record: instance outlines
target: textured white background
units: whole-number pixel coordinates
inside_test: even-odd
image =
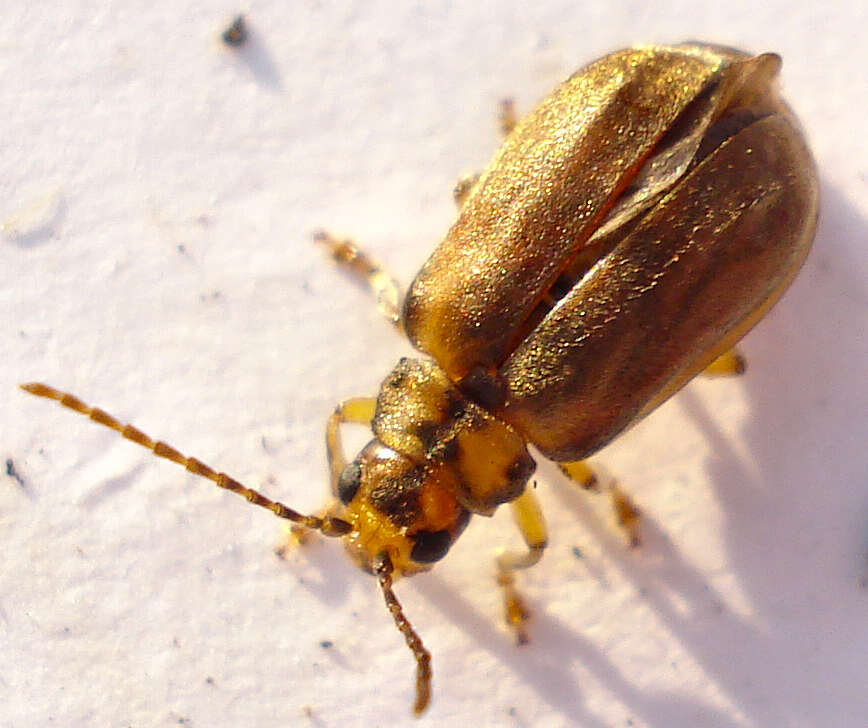
[[[525,110],[574,69],[611,49],[634,43],[705,39],[784,55],[783,87],[807,129],[822,174],[823,217],[814,251],[789,294],[743,344],[751,367],[742,381],[698,381],[598,458],[632,491],[645,514],[643,549],[629,553],[594,505],[572,491],[548,465],[538,475],[551,529],[551,550],[522,583],[534,609],[533,644],[518,650],[502,628],[490,557],[496,547],[517,541],[505,515],[476,521],[435,572],[397,585],[407,611],[434,655],[435,693],[431,709],[417,725],[718,727],[825,726],[860,728],[868,723],[868,395],[868,167],[864,4],[692,0],[688,2],[329,2],[261,0],[248,3],[108,2],[6,3],[0,35],[0,241],[2,336],[0,454],[11,459],[24,482],[0,478],[0,724],[4,726],[370,726],[408,724],[414,667],[371,579],[351,566],[336,543],[318,543],[282,562],[271,553],[283,527],[271,517],[63,410],[14,390],[16,382],[39,378],[72,391],[300,509],[316,509],[326,496],[322,425],[335,400],[374,392],[392,363],[410,350],[377,315],[365,291],[328,263],[309,237],[318,226],[353,235],[407,283],[454,217],[450,189],[458,174],[480,168],[496,146],[495,104],[508,94]],[[253,32],[249,46],[233,52],[217,42],[222,25],[243,8]]]

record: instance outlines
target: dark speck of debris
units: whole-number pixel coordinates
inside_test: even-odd
[[[334,643],[330,640],[322,640],[320,643],[320,647],[324,649],[328,649],[332,647]]]
[[[215,684],[214,678],[210,676],[208,676],[207,678],[206,676],[205,682],[206,684],[213,685]]]
[[[572,552],[573,556],[577,559],[581,559],[583,558],[583,554],[581,550],[578,546],[573,546],[572,548]]]
[[[26,486],[24,480],[15,467],[14,461],[10,458],[7,458],[5,463],[6,465],[6,474],[11,478],[17,482],[20,487],[25,488]]]
[[[236,47],[243,45],[248,38],[248,34],[245,20],[243,15],[239,15],[234,18],[232,22],[224,31],[221,36],[224,43],[229,46]]]

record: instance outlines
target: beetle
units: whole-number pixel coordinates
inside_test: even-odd
[[[590,487],[595,476],[584,460],[657,407],[699,373],[738,373],[743,367],[732,347],[772,306],[796,275],[812,243],[818,212],[818,185],[814,164],[794,115],[778,96],[774,83],[782,62],[776,54],[751,55],[725,47],[690,43],[677,46],[643,46],[611,53],[571,76],[526,117],[516,123],[509,106],[504,108],[505,141],[483,174],[458,184],[459,217],[401,300],[396,281],[352,242],[316,234],[337,260],[368,282],[383,312],[429,360],[402,358],[382,384],[378,396],[343,400],[327,420],[326,441],[333,503],[319,515],[305,515],[273,500],[72,396],[41,383],[21,385],[30,394],[51,398],[300,527],[343,539],[354,561],[377,577],[388,609],[417,661],[415,713],[420,714],[430,701],[431,657],[394,596],[393,578],[429,569],[446,554],[473,515],[490,516],[499,505],[510,503],[528,549],[496,560],[508,620],[522,642],[527,612],[514,585],[514,572],[537,563],[548,541],[544,519],[528,483],[536,467],[527,443],[560,464],[566,474]],[[339,429],[346,423],[370,425],[374,437],[353,460],[344,456]],[[635,544],[637,511],[620,489],[610,489],[615,511]]]

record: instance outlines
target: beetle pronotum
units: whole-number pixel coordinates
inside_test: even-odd
[[[698,373],[738,373],[741,364],[731,348],[779,298],[800,268],[813,238],[818,207],[817,174],[797,123],[773,87],[781,61],[774,53],[754,56],[719,46],[691,44],[671,47],[650,46],[615,52],[574,74],[519,123],[504,109],[506,140],[486,170],[456,187],[460,216],[401,301],[395,281],[351,243],[319,234],[336,259],[367,280],[384,312],[431,361],[402,359],[386,378],[377,397],[343,400],[328,420],[326,437],[333,503],[319,515],[304,515],[255,491],[69,395],[42,384],[21,385],[31,394],[51,398],[291,522],[344,540],[354,560],[377,576],[386,604],[417,661],[415,713],[422,713],[430,699],[430,656],[404,614],[392,588],[393,577],[422,571],[444,556],[473,514],[490,515],[499,505],[510,502],[528,549],[523,554],[502,554],[497,561],[508,621],[522,641],[526,612],[514,586],[514,571],[537,563],[547,543],[545,522],[527,482],[536,467],[525,446],[529,442],[561,465],[565,474],[588,485],[594,476],[583,460],[658,406]],[[343,455],[339,427],[346,422],[370,425],[375,437],[352,462]],[[612,490],[614,507],[632,542],[636,542],[636,513],[625,494]]]

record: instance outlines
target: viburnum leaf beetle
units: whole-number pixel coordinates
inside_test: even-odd
[[[337,260],[367,279],[385,314],[433,361],[402,359],[385,380],[377,398],[348,399],[339,404],[327,423],[327,446],[334,503],[320,516],[302,515],[63,392],[39,383],[21,385],[31,394],[51,398],[291,522],[344,540],[357,563],[377,576],[389,610],[417,660],[415,714],[420,714],[430,701],[431,657],[405,616],[392,588],[393,577],[423,571],[443,557],[473,515],[490,515],[500,504],[511,503],[528,551],[500,556],[497,563],[508,619],[522,641],[526,612],[514,586],[514,572],[538,562],[548,539],[543,517],[527,483],[536,466],[525,446],[529,441],[573,478],[590,485],[594,474],[582,461],[662,403],[700,371],[737,373],[741,365],[731,348],[774,304],[799,270],[813,239],[819,205],[815,167],[798,125],[773,86],[782,61],[775,54],[749,55],[730,48],[692,43],[673,47],[649,46],[614,52],[574,74],[518,124],[505,108],[506,139],[485,172],[458,185],[459,218],[417,276],[401,305],[395,281],[351,243],[318,233]],[[341,424],[370,424],[375,437],[353,461],[345,461],[340,439]],[[637,512],[623,493],[612,489],[615,510],[634,543]]]

